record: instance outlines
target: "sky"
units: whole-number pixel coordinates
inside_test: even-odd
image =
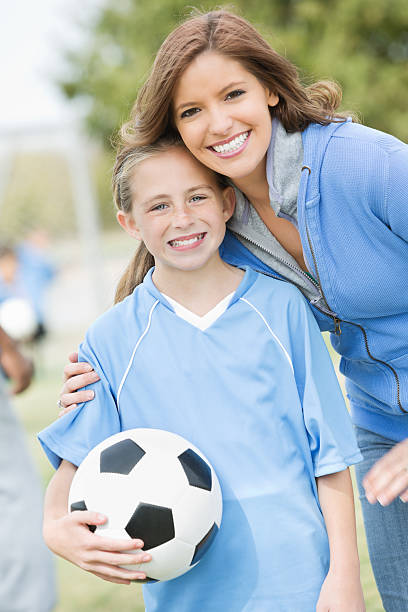
[[[71,49],[83,44],[86,38],[86,28],[79,27],[80,23],[89,23],[103,0],[16,0],[10,1],[0,0],[0,4],[2,8],[0,24],[0,83],[2,92],[0,98],[0,131],[18,128],[48,126],[67,120],[72,116],[73,107],[62,95],[52,80],[63,74],[65,69],[63,57],[64,49]]]

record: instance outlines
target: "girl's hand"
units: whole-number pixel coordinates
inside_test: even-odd
[[[381,505],[386,506],[390,504],[398,495],[403,502],[408,502],[408,439],[406,439],[395,445],[388,453],[378,460],[366,475],[363,481],[367,499],[372,505],[378,501]]]
[[[366,612],[365,604],[359,576],[359,571],[357,568],[354,572],[348,567],[343,574],[330,569],[322,586],[318,602],[316,608],[316,612]]]
[[[59,405],[61,409],[58,416],[60,417],[77,407],[78,403],[89,401],[95,396],[93,390],[79,390],[84,387],[93,383],[99,380],[99,376],[87,362],[78,362],[78,353],[74,352],[69,355],[69,359],[70,363],[64,368],[64,383],[60,394]]]
[[[122,565],[132,565],[151,561],[151,555],[140,550],[144,543],[140,540],[128,540],[105,538],[89,531],[88,525],[100,525],[106,522],[106,517],[90,511],[75,511],[60,518],[48,519],[44,524],[44,540],[51,550],[81,568],[107,581],[122,584],[129,584],[135,580],[142,580],[146,578],[146,573],[139,571],[134,571],[120,567]]]

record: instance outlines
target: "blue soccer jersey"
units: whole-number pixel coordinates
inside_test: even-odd
[[[104,314],[92,325],[80,350],[80,360],[91,363],[102,379],[93,385],[96,398],[68,413],[39,434],[39,439],[55,468],[63,457],[77,466],[95,445],[116,432],[137,427],[161,428],[180,434],[202,450],[217,471],[223,493],[224,509],[220,531],[212,547],[197,567],[174,581],[144,585],[146,610],[165,612],[272,612],[314,612],[321,586],[329,567],[329,544],[318,499],[315,477],[343,470],[360,459],[349,417],[329,356],[313,316],[299,291],[292,286],[248,269],[224,312],[204,331],[181,318],[152,282],[151,271],[133,294]]]

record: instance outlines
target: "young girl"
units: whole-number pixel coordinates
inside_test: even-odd
[[[186,611],[316,611],[360,612],[364,610],[355,535],[353,495],[347,466],[360,459],[348,416],[330,359],[308,306],[294,287],[251,270],[235,268],[221,260],[218,249],[224,238],[226,221],[232,216],[235,201],[234,190],[222,178],[199,163],[180,143],[163,141],[151,146],[123,149],[113,173],[119,222],[129,234],[143,241],[134,278],[135,291],[98,319],[91,327],[80,350],[81,358],[91,363],[100,376],[94,401],[70,411],[38,436],[57,471],[46,495],[44,530],[46,542],[56,552],[102,577],[127,582],[145,575],[120,568],[119,564],[139,561],[143,553],[128,556],[115,554],[124,548],[87,531],[86,524],[102,524],[105,519],[91,512],[66,513],[68,489],[76,468],[93,446],[111,434],[134,427],[164,428],[184,436],[206,453],[220,478],[224,501],[223,523],[213,547],[197,568],[171,582],[144,585],[146,610]],[[146,262],[151,267],[141,283]]]
[[[225,261],[239,266],[246,265],[289,280],[301,290],[310,303],[321,330],[331,331],[332,344],[342,357],[340,367],[345,377],[352,414],[364,460],[356,468],[371,560],[385,609],[395,612],[408,611],[407,547],[408,507],[397,498],[408,501],[408,442],[401,442],[408,437],[408,292],[401,288],[401,280],[408,277],[408,217],[407,212],[408,146],[388,135],[345,120],[337,111],[341,96],[338,87],[324,81],[305,88],[299,81],[296,68],[285,58],[276,53],[247,21],[225,11],[216,11],[189,19],[171,33],[158,52],[150,77],[140,92],[131,121],[123,128],[126,140],[135,144],[154,142],[161,134],[178,132],[191,152],[204,164],[230,178],[236,187],[237,203],[221,253]],[[74,391],[82,386],[84,378],[70,380],[63,391]],[[67,376],[85,371],[86,365],[68,367]],[[365,479],[367,498],[362,483],[370,467],[382,456],[386,456]],[[63,393],[63,406],[76,401],[78,396]]]

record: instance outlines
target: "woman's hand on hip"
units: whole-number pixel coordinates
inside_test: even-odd
[[[402,501],[408,502],[408,439],[405,440],[395,445],[390,451],[374,464],[363,480],[367,500],[373,505],[378,501],[381,505],[386,506],[399,496]]]
[[[94,396],[94,391],[83,388],[99,380],[98,374],[92,369],[91,365],[85,362],[78,362],[78,353],[74,352],[69,355],[69,362],[64,369],[64,383],[61,390],[58,404],[61,409],[58,416],[62,416],[68,412],[76,408],[78,404],[91,400]]]

